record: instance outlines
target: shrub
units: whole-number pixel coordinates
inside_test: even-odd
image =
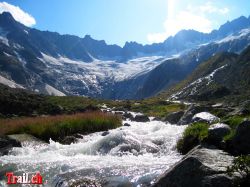
[[[194,147],[203,141],[208,135],[208,129],[209,125],[205,123],[203,123],[197,122],[199,123],[194,123],[187,127],[184,132],[182,138],[179,139],[177,143],[177,149],[180,153],[185,154],[189,151]]]
[[[228,171],[229,175],[232,175],[233,172],[238,172],[243,176],[243,180],[238,184],[234,186],[249,186],[250,184],[250,155],[242,155],[244,156],[240,156],[235,159],[234,158],[233,164],[232,166],[227,168],[227,173]]]
[[[82,134],[95,132],[99,131],[103,131],[121,126],[121,118],[112,114],[107,114],[99,112],[89,112],[87,113],[80,113],[71,115],[67,115],[49,116],[43,117],[10,119],[0,120],[0,134],[4,134],[25,133],[30,134],[34,136],[43,140],[47,141],[51,138],[54,140],[60,140],[67,136],[77,133],[82,133]]]

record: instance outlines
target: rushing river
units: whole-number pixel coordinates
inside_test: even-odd
[[[46,186],[68,186],[75,180],[86,178],[94,180],[105,181],[105,186],[117,186],[123,184],[131,184],[136,187],[143,186],[149,186],[154,180],[158,176],[176,162],[181,159],[181,155],[178,154],[175,147],[177,140],[181,135],[185,127],[168,124],[158,121],[152,121],[144,123],[140,122],[123,121],[123,123],[128,123],[132,126],[125,126],[109,131],[109,134],[103,136],[102,132],[95,133],[85,136],[77,143],[69,145],[62,145],[51,140],[49,144],[25,144],[20,148],[14,148],[10,154],[5,156],[0,157],[0,172],[2,179],[0,185],[5,186],[6,179],[2,177],[8,171],[12,171],[16,174],[21,174],[25,172],[34,172],[39,171],[43,177],[43,181],[48,180]]]

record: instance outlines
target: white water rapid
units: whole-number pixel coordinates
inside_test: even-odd
[[[105,186],[116,186],[130,183],[130,186],[140,187],[141,186],[150,186],[154,179],[175,163],[181,159],[181,155],[178,154],[175,147],[178,140],[186,126],[177,126],[158,121],[152,121],[144,123],[140,122],[123,121],[123,123],[128,123],[132,126],[125,126],[112,130],[105,136],[100,132],[84,136],[78,143],[67,145],[63,145],[53,141],[48,144],[38,145],[27,144],[22,147],[13,149],[10,154],[0,157],[0,174],[5,176],[5,172],[12,171],[16,174],[21,174],[25,172],[34,172],[39,171],[43,177],[43,181],[48,181],[44,186],[68,186],[75,180],[86,178],[95,180],[106,181]],[[5,186],[6,178],[1,178],[0,186]]]

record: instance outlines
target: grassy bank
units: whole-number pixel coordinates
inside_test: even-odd
[[[47,141],[51,138],[54,140],[58,140],[62,139],[66,136],[71,135],[77,133],[82,133],[82,134],[100,131],[103,131],[121,126],[121,119],[117,116],[111,114],[107,114],[99,112],[90,112],[88,113],[81,113],[70,115],[61,115],[53,116],[39,117],[31,118],[31,117],[12,119],[4,119],[0,120],[0,134],[2,135],[6,134],[25,133],[33,135],[38,138]]]
[[[194,147],[202,142],[208,135],[208,129],[209,125],[205,123],[204,123],[196,122],[198,123],[194,123],[187,127],[184,132],[182,137],[178,140],[177,145],[177,149],[180,153],[185,154],[189,151]]]

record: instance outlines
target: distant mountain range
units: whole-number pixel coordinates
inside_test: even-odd
[[[250,43],[250,18],[240,17],[223,25],[217,30],[215,30],[208,34],[202,33],[192,30],[183,30],[179,32],[174,36],[167,39],[162,43],[147,45],[142,45],[135,42],[128,42],[122,47],[115,45],[107,45],[104,40],[99,41],[92,39],[88,34],[83,38],[70,35],[61,35],[55,32],[43,31],[27,27],[14,20],[10,13],[5,12],[0,15],[0,83],[14,87],[23,88],[40,93],[55,95],[81,95],[95,97],[114,99],[138,99],[152,96],[184,79],[188,75],[202,62],[219,52],[230,52],[239,53],[247,47]]]

